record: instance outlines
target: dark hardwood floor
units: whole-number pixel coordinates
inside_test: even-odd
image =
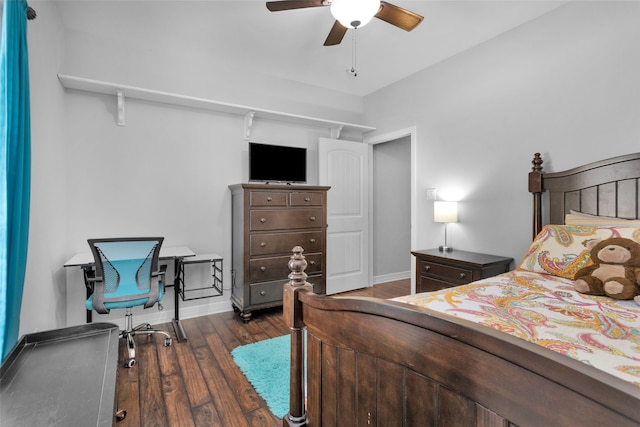
[[[282,422],[271,413],[263,400],[254,390],[234,362],[230,353],[237,346],[287,334],[289,330],[283,322],[281,307],[254,313],[251,321],[245,324],[236,313],[230,312],[181,320],[188,337],[188,342],[179,343],[174,339],[174,344],[168,348],[163,346],[161,337],[136,336],[137,364],[132,368],[123,368],[123,362],[126,357],[126,346],[121,339],[117,386],[119,408],[127,411],[127,418],[117,423],[118,427],[181,426],[215,426],[234,427],[281,426]],[[390,298],[410,293],[410,280],[406,279],[341,294]],[[174,334],[171,323],[155,326]]]

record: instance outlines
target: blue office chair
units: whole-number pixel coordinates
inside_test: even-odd
[[[93,291],[91,295],[86,301],[86,308],[102,314],[109,313],[111,309],[126,308],[125,330],[120,332],[120,337],[127,339],[128,353],[128,358],[125,362],[125,367],[131,367],[135,365],[135,347],[133,337],[138,334],[161,334],[165,336],[164,345],[169,347],[172,343],[171,337],[167,332],[153,329],[148,323],[133,327],[132,318],[132,307],[142,305],[146,308],[152,307],[157,303],[158,309],[162,310],[161,301],[164,295],[163,277],[166,269],[158,269],[160,248],[164,238],[160,237],[140,238],[121,238],[89,239],[88,242],[94,257],[96,270],[95,277],[89,279],[93,286]]]

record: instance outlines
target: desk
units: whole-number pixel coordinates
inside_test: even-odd
[[[24,335],[8,355],[2,365],[0,372],[0,423],[4,426],[20,427],[49,426],[82,427],[90,426],[105,427],[115,425],[117,363],[118,359],[118,326],[110,323],[94,323]]]
[[[160,250],[159,260],[174,260],[174,277],[173,284],[165,286],[169,287],[174,286],[174,307],[175,313],[172,322],[178,342],[183,342],[187,340],[186,334],[180,322],[179,315],[179,309],[180,277],[181,265],[184,258],[195,256],[195,253],[189,248],[185,246],[166,247],[162,246]],[[83,252],[75,255],[64,264],[64,267],[81,267],[83,271],[83,275],[88,299],[93,290],[89,280],[95,274],[94,267],[94,260],[93,255],[89,252]],[[87,310],[86,321],[92,323],[92,311]]]

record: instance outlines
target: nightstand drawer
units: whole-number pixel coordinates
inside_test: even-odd
[[[450,283],[464,284],[469,283],[473,280],[473,273],[471,270],[457,267],[450,266],[429,261],[422,260],[419,265],[420,267],[420,275],[435,278],[440,278],[444,281],[448,281]]]
[[[422,275],[417,283],[417,288],[416,292],[429,292],[436,291],[452,287],[452,284],[453,283]]]

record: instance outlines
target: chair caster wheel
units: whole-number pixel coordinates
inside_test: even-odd
[[[164,346],[167,347],[172,345],[172,338],[165,338],[164,342]]]
[[[129,359],[125,362],[124,366],[127,368],[130,368],[134,366],[136,363],[135,359]]]

